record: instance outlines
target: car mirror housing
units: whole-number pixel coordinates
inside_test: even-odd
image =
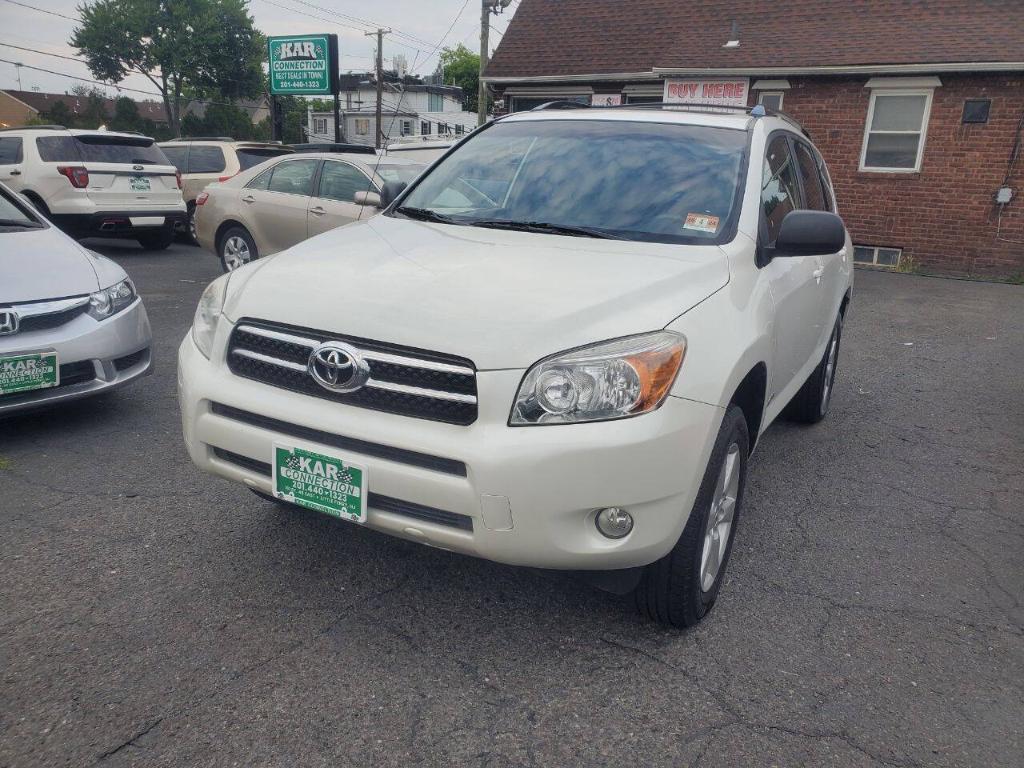
[[[380,195],[380,208],[387,208],[409,185],[405,182],[387,182],[383,184]]]
[[[842,250],[846,241],[846,230],[840,216],[830,212],[807,210],[793,210],[784,217],[776,242],[771,253],[773,257],[802,256],[832,254]]]
[[[375,192],[369,191],[355,192],[354,199],[355,203],[362,206],[370,206],[380,208],[382,207],[382,202],[381,195]]]

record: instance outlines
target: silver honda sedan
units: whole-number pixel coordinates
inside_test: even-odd
[[[145,309],[125,271],[114,262],[86,249],[53,226],[21,198],[0,183],[0,416],[53,403],[87,396],[114,389],[151,372],[151,330]]]

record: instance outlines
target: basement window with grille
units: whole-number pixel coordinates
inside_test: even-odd
[[[902,249],[896,248],[856,245],[854,248],[854,255],[853,259],[855,264],[890,267],[898,267],[902,253]]]

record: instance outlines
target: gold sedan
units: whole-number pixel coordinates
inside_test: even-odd
[[[265,162],[224,182],[209,185],[196,199],[196,233],[199,244],[219,256],[224,271],[230,271],[257,258],[274,254],[308,238],[346,224],[377,215],[381,206],[380,190],[386,182],[412,182],[426,166],[422,163],[392,157],[380,158],[361,154],[306,153],[288,155]]]

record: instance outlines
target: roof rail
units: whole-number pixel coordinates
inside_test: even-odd
[[[768,116],[777,117],[788,122],[804,134],[810,136],[799,122],[791,116],[781,111],[772,109],[759,104],[751,106],[681,102],[652,102],[606,106],[597,106],[562,100],[547,102],[528,111],[538,111],[572,109],[612,110],[635,109],[665,109],[685,111],[720,112],[741,112],[749,115],[753,118]]]
[[[0,131],[11,131],[34,130],[68,130],[65,126],[54,124],[48,125],[29,125],[25,126],[0,128]]]

